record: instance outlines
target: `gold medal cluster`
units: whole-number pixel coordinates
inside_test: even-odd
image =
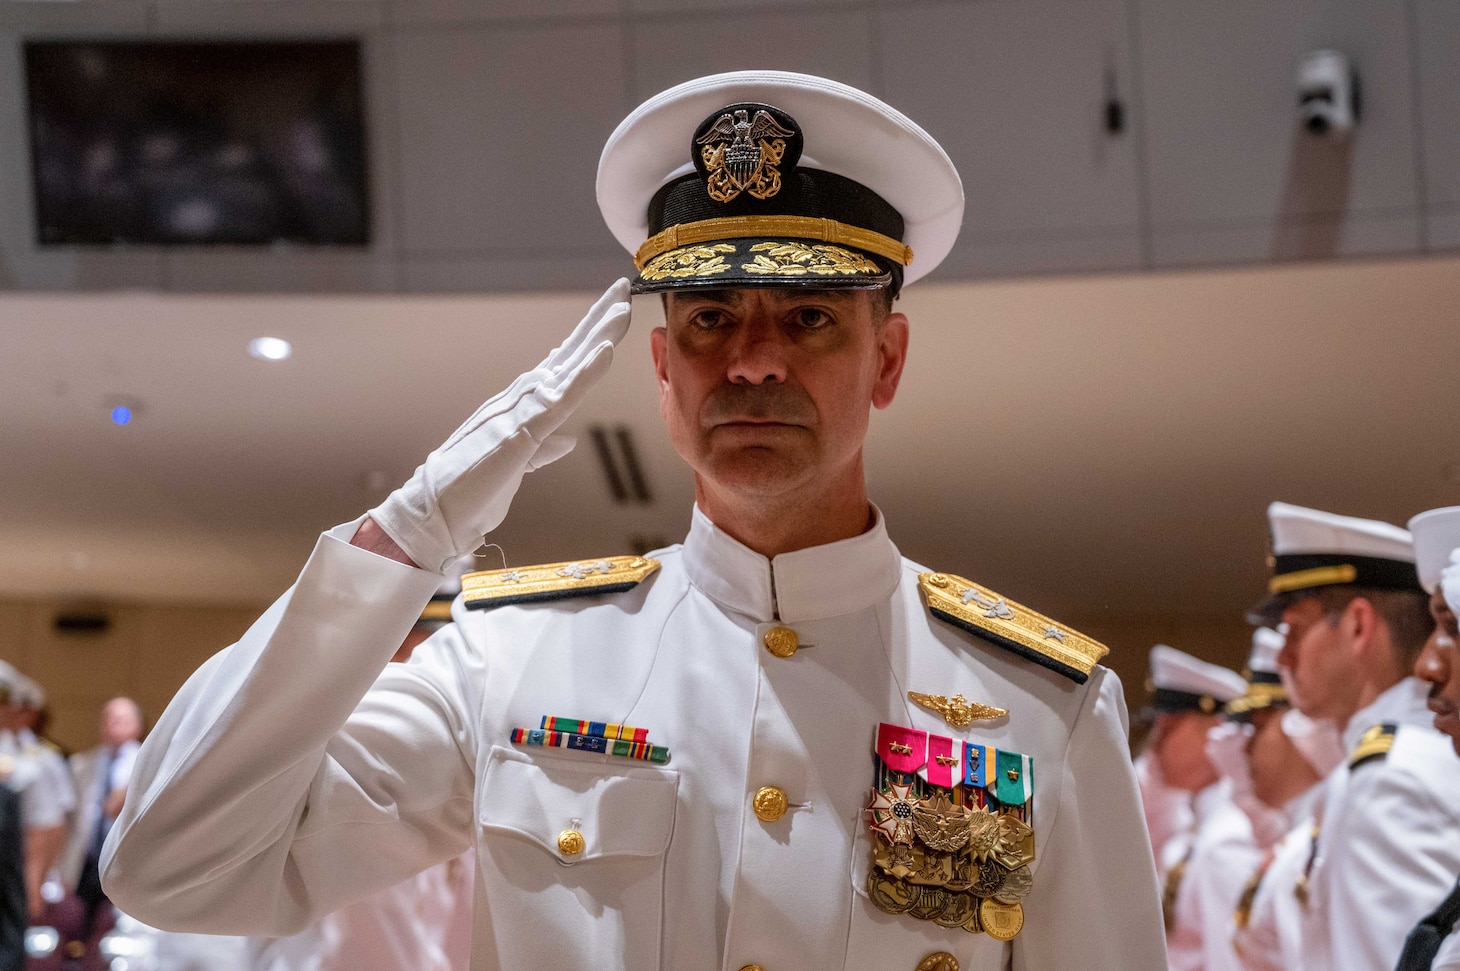
[[[872,903],[888,914],[905,915],[973,933],[985,932],[1001,941],[1011,940],[1023,927],[1022,901],[1033,887],[1029,864],[1034,860],[1034,830],[1015,815],[956,805],[944,790],[935,789],[932,799],[903,798],[892,810],[908,816],[912,826],[901,828],[895,841],[874,828],[872,859],[866,889]],[[887,800],[886,794],[874,793],[874,803]]]

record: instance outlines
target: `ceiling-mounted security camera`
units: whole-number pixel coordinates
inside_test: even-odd
[[[1347,58],[1342,53],[1332,50],[1318,50],[1306,54],[1299,63],[1297,72],[1300,118],[1305,129],[1314,135],[1323,136],[1351,130],[1357,122],[1358,112],[1357,78]]]

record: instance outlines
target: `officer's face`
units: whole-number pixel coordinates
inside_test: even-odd
[[[1206,754],[1207,734],[1218,722],[1217,716],[1193,711],[1158,715],[1156,727],[1157,739],[1155,751],[1161,773],[1169,786],[1195,793],[1218,781],[1219,776]]]
[[[832,488],[862,477],[861,453],[871,408],[890,405],[899,381],[907,344],[907,319],[900,314],[883,315],[875,294],[869,292],[753,289],[670,293],[666,308],[666,326],[652,333],[652,348],[659,383],[661,411],[677,451],[695,470],[701,491],[708,488],[745,497],[769,499]]]
[[[1354,641],[1348,634],[1351,626],[1349,614],[1354,609],[1353,602],[1338,615],[1328,616],[1318,598],[1307,597],[1290,604],[1283,612],[1282,620],[1289,627],[1278,663],[1290,671],[1292,703],[1309,718],[1332,718],[1344,724],[1357,708],[1362,682],[1359,674]]]
[[[1429,708],[1434,714],[1434,727],[1451,737],[1454,748],[1460,755],[1460,666],[1457,662],[1457,618],[1444,598],[1442,592],[1437,590],[1430,600],[1430,610],[1436,625],[1415,665],[1414,675],[1430,684]]]
[[[1282,727],[1283,706],[1273,706],[1252,712],[1253,732],[1246,748],[1254,793],[1263,803],[1273,808],[1280,808],[1320,779]]]

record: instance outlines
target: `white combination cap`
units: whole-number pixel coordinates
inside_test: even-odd
[[[1235,671],[1204,661],[1166,645],[1156,645],[1149,654],[1150,679],[1155,691],[1152,702],[1156,711],[1166,713],[1193,711],[1212,713],[1227,703],[1242,696],[1248,687],[1246,681]]]
[[[1460,547],[1460,505],[1427,510],[1410,519],[1408,525],[1413,538],[1415,558],[1419,582],[1426,592],[1434,593],[1438,587],[1442,570],[1449,565],[1452,551]]]
[[[820,77],[777,71],[743,71],[698,78],[662,92],[635,109],[609,137],[598,164],[597,199],[607,226],[638,266],[635,293],[695,287],[798,286],[845,289],[906,285],[926,275],[947,256],[961,228],[964,203],[961,181],[950,159],[934,139],[902,113],[856,88]]]
[[[1246,719],[1252,711],[1287,703],[1288,695],[1279,672],[1278,657],[1286,641],[1285,633],[1266,627],[1259,627],[1254,630],[1247,667],[1247,684],[1243,696],[1235,699],[1226,706],[1225,713],[1234,719]]]
[[[1273,575],[1269,582],[1269,597],[1250,612],[1247,619],[1254,624],[1273,624],[1294,594],[1334,585],[1353,585],[1382,589],[1420,590],[1415,567],[1415,551],[1411,534],[1400,527],[1380,521],[1340,515],[1275,501],[1268,509],[1273,555]]]

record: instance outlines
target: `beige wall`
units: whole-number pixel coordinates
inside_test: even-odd
[[[137,699],[151,724],[180,685],[207,657],[238,639],[263,606],[197,606],[124,604],[107,608],[113,625],[102,635],[58,635],[53,628],[53,616],[65,603],[35,600],[0,600],[0,656],[43,684],[49,695],[51,738],[70,751],[95,745],[97,716],[103,702],[121,693]],[[1132,712],[1144,704],[1147,654],[1153,643],[1165,643],[1240,671],[1249,648],[1249,630],[1239,618],[1101,614],[1096,616],[1064,618],[1073,627],[1107,644],[1112,652],[1105,662],[1121,676]],[[973,699],[999,705],[1000,699]]]
[[[96,745],[98,716],[103,702],[117,695],[128,695],[139,702],[150,726],[180,685],[207,657],[236,640],[263,608],[259,607],[122,604],[105,609],[113,621],[107,632],[97,635],[60,635],[52,628],[56,610],[73,605],[52,601],[0,600],[0,656],[42,684],[47,691],[50,714],[49,736],[68,751],[81,750]]]

